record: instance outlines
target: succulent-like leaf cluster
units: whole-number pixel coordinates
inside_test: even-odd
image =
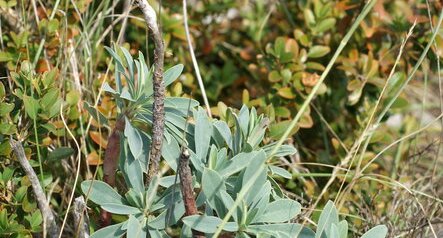
[[[183,217],[185,210],[182,197],[174,176],[155,177],[146,188],[143,182],[146,165],[149,161],[145,160],[148,151],[149,135],[132,123],[139,121],[150,124],[152,116],[149,111],[152,93],[150,87],[152,75],[140,52],[138,60],[133,60],[129,53],[122,48],[126,61],[126,69],[116,51],[108,49],[116,62],[116,77],[117,91],[105,84],[104,90],[113,94],[121,111],[126,117],[124,136],[121,140],[120,166],[129,191],[123,196],[104,182],[96,181],[84,181],[81,186],[84,193],[95,203],[108,212],[115,214],[127,215],[128,219],[121,223],[104,228],[94,233],[91,237],[119,237],[125,234],[129,237],[167,237],[166,228],[172,226],[181,226],[181,237],[192,237],[191,229],[210,235],[216,233],[218,229],[228,232],[235,233],[237,237],[324,237],[347,237],[347,222],[339,222],[337,212],[331,202],[326,206],[320,218],[317,233],[300,224],[294,223],[294,219],[301,211],[301,205],[296,201],[286,198],[271,175],[277,175],[290,178],[291,174],[284,170],[266,163],[275,144],[263,144],[263,140],[268,124],[268,119],[262,115],[258,115],[254,107],[250,110],[244,105],[239,112],[228,108],[225,120],[210,119],[202,107],[196,107],[197,103],[191,99],[181,98],[166,98],[166,129],[162,154],[166,162],[173,170],[177,172],[177,162],[181,152],[180,145],[184,144],[188,147],[193,170],[193,184],[195,191],[199,191],[195,201],[202,214]],[[183,66],[175,66],[165,72],[165,80],[167,85],[177,78],[182,70]],[[298,152],[292,145],[283,145],[277,149],[275,156],[286,156]],[[189,103],[191,103],[193,123],[188,127],[186,125]],[[119,75],[124,75],[127,83],[124,87]],[[222,222],[226,215],[230,219],[226,222]],[[236,200],[240,200],[240,205],[236,206]]]

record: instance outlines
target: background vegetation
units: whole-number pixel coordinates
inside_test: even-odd
[[[439,1],[399,0],[388,1],[378,0],[351,37],[323,82],[286,142],[297,149],[297,153],[272,159],[267,164],[285,169],[271,176],[285,196],[301,203],[301,212],[294,220],[315,229],[320,213],[330,199],[334,201],[341,218],[349,221],[349,235],[358,236],[377,224],[386,224],[391,237],[439,236],[443,229],[443,189],[437,185],[442,183],[443,94],[440,70],[440,58],[443,51],[443,31],[438,27],[443,4]],[[106,51],[105,46],[111,47],[123,58],[124,54],[116,45],[121,45],[136,59],[142,51],[148,66],[153,62],[153,44],[140,11],[127,0],[28,1],[0,0],[0,203],[0,236],[25,237],[42,233],[42,219],[28,178],[22,169],[10,145],[11,139],[22,141],[25,154],[36,173],[60,224],[67,213],[72,194],[83,195],[80,183],[74,186],[76,180],[103,180],[102,164],[109,137],[123,108],[111,90],[117,88],[115,58]],[[239,128],[232,119],[244,105],[266,115],[268,124],[261,146],[271,145],[283,137],[291,122],[326,69],[342,40],[364,8],[366,1],[340,0],[333,1],[313,0],[206,0],[188,2],[188,22],[195,51],[213,116],[226,123],[230,129]],[[166,88],[168,97],[192,97],[203,103],[187,45],[181,1],[149,1],[157,11],[165,43],[165,70],[177,64],[184,64],[183,73]],[[100,228],[100,209],[88,201],[91,230]],[[69,218],[63,234],[72,238],[76,230]],[[116,188],[125,192],[124,175],[118,174]],[[161,170],[164,176],[173,175],[168,163],[162,161]],[[124,221],[128,216],[113,215],[113,223]],[[133,124],[142,131],[150,131],[139,122]]]

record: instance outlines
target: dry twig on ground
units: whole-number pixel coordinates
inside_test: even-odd
[[[10,144],[21,166],[28,177],[39,208],[42,214],[43,220],[43,237],[46,237],[46,233],[50,237],[58,237],[59,229],[55,221],[55,218],[50,207],[43,189],[40,184],[39,180],[35,172],[32,168],[29,162],[26,157],[23,147],[21,143],[10,138]]]

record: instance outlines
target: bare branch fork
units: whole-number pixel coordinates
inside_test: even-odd
[[[73,212],[74,224],[76,229],[76,236],[74,237],[83,238],[89,238],[89,219],[88,215],[86,211],[86,204],[84,199],[83,196],[78,196],[74,201],[74,208]]]
[[[183,198],[185,209],[185,216],[195,215],[199,214],[196,205],[192,183],[192,175],[191,170],[189,166],[189,159],[190,155],[188,149],[183,147],[180,155],[179,162],[178,171],[180,178],[181,190]],[[193,237],[199,238],[205,237],[203,233],[192,229]]]
[[[164,108],[165,86],[163,80],[164,54],[164,46],[162,36],[157,23],[156,13],[146,0],[135,0],[135,4],[137,4],[144,16],[144,18],[151,33],[155,45],[154,52],[154,67],[153,88],[154,92],[153,115],[152,140],[149,158],[150,163],[148,170],[148,174],[145,183],[148,184],[153,176],[157,175],[159,170],[159,164],[161,155],[161,151],[163,139],[164,123],[164,114],[165,116]]]
[[[14,151],[15,154],[21,165],[21,166],[28,177],[30,181],[34,195],[43,218],[43,228],[44,238],[46,233],[50,237],[58,237],[59,232],[59,228],[55,222],[55,218],[50,207],[45,194],[41,186],[37,176],[26,157],[22,144],[18,141],[13,140],[11,136],[10,141],[11,147]]]

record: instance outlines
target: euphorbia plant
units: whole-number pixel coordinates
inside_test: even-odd
[[[120,110],[120,115],[124,120],[124,137],[119,135],[118,142],[120,146],[118,166],[124,177],[127,189],[124,197],[107,184],[99,181],[83,181],[82,190],[94,202],[110,213],[125,215],[129,218],[118,224],[106,227],[94,233],[92,237],[120,237],[125,234],[129,237],[168,237],[170,232],[166,232],[168,227],[178,228],[182,237],[202,236],[204,234],[216,237],[223,231],[239,237],[255,236],[260,237],[345,237],[348,231],[342,223],[338,223],[337,212],[328,204],[325,215],[321,215],[317,233],[293,220],[301,210],[301,204],[286,197],[272,177],[276,175],[291,178],[291,174],[268,164],[268,158],[291,155],[297,152],[293,145],[263,144],[263,137],[268,126],[267,119],[262,115],[258,115],[255,109],[248,110],[244,105],[239,112],[229,108],[223,120],[210,119],[202,108],[195,108],[196,104],[191,99],[175,98],[172,105],[168,106],[168,99],[161,98],[163,83],[157,81],[164,76],[166,86],[178,77],[181,71],[174,67],[160,77],[157,67],[153,77],[153,87],[151,87],[151,74],[140,52],[138,60],[133,60],[129,52],[122,48],[126,61],[126,66],[114,51],[109,50],[116,63],[116,91],[105,84],[105,91],[112,93]],[[159,161],[152,156],[152,151],[160,148],[148,147],[150,136],[134,124],[138,122],[154,124],[153,137],[157,133],[156,129],[157,105],[167,106],[159,111],[167,111],[164,119],[167,130],[162,133],[162,155],[169,167],[180,172],[181,184],[186,178],[187,186],[182,186],[182,193],[179,192],[177,180],[174,175],[161,178],[151,170],[147,171],[148,164],[152,164],[155,171]],[[138,1],[155,39],[155,43],[159,45],[154,12],[146,1]],[[193,113],[191,127],[187,127],[186,117],[191,108]],[[164,65],[156,50],[156,67]],[[375,233],[381,237],[385,236],[386,230],[377,228]],[[192,170],[184,163],[176,163],[179,158],[183,162],[191,161]],[[127,86],[123,87],[119,75],[126,77]],[[144,173],[149,173],[147,187],[143,181]],[[153,160],[146,160],[148,153]],[[189,211],[190,203],[192,203],[193,211]],[[194,192],[199,194],[194,200]]]

